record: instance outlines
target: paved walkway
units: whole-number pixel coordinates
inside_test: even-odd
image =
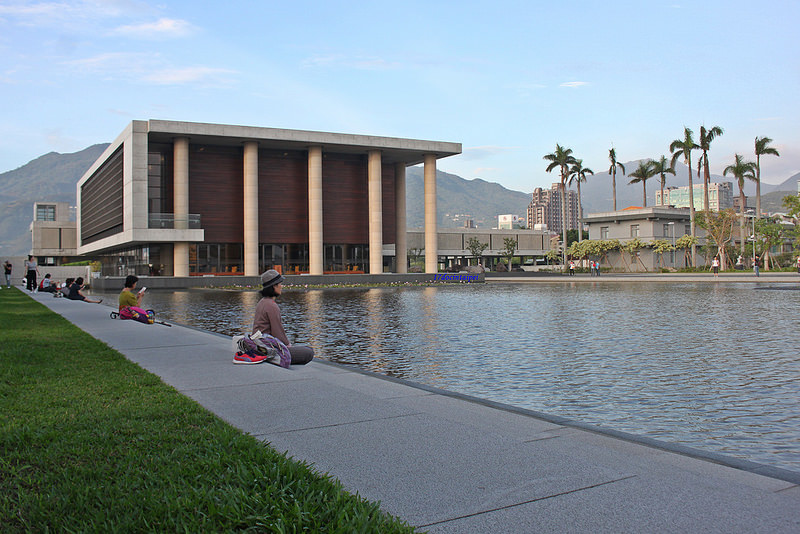
[[[238,428],[340,479],[346,488],[370,500],[381,501],[383,509],[424,530],[437,533],[464,532],[731,532],[800,533],[800,475],[722,457],[717,462],[697,457],[690,451],[665,450],[656,442],[633,442],[628,436],[594,432],[554,418],[357,371],[320,361],[286,370],[267,364],[252,366],[233,365],[229,339],[215,334],[181,326],[146,325],[110,319],[108,306],[56,299],[45,293],[33,297],[126,356]],[[719,464],[729,461],[741,468]]]

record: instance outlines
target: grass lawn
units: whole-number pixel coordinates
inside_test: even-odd
[[[219,532],[245,530],[260,532],[414,532],[407,524],[382,512],[376,504],[345,492],[338,481],[317,473],[306,464],[293,461],[249,435],[245,435],[103,343],[95,339],[16,289],[0,289],[0,528],[3,532],[152,531]]]

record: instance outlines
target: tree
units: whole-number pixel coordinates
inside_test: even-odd
[[[503,247],[502,255],[507,258],[507,260],[509,271],[511,271],[511,265],[513,257],[518,245],[518,241],[513,238],[507,237],[503,239]]]
[[[710,130],[706,130],[705,126],[701,126],[699,141],[699,147],[702,153],[698,161],[698,180],[700,173],[700,168],[703,167],[704,173],[703,183],[704,185],[704,211],[709,211],[709,189],[710,173],[708,159],[708,153],[712,141],[723,134],[723,129],[718,126],[713,126]]]
[[[477,258],[479,264],[483,253],[488,247],[488,243],[481,243],[476,237],[472,237],[466,242],[466,247],[470,252],[473,257]]]
[[[655,169],[653,160],[650,159],[646,160],[641,160],[636,170],[628,174],[628,176],[634,178],[628,182],[629,184],[642,183],[643,189],[643,207],[647,207],[646,192],[646,180],[654,176],[655,174]]]
[[[638,261],[647,273],[648,269],[644,264],[639,257],[639,250],[646,247],[646,244],[637,237],[637,238],[628,241],[620,245],[621,257],[624,259],[623,251],[629,253],[631,260],[631,264],[628,268],[633,272],[633,265]],[[633,175],[631,172],[629,176]]]
[[[768,146],[772,141],[772,139],[765,137],[755,137],[755,144],[756,166],[756,215],[759,219],[761,216],[761,195],[760,186],[761,182],[760,175],[760,156],[770,154],[779,157],[780,155],[776,149]]]
[[[684,255],[685,263],[688,265],[690,258],[687,257],[690,249],[695,251],[698,240],[697,237],[689,234],[685,234],[676,240],[675,248],[679,250],[684,250]]]
[[[671,251],[676,249],[668,240],[658,239],[650,242],[653,252],[658,255],[662,267],[666,267],[663,258],[663,253]]]
[[[569,173],[569,166],[573,164],[577,161],[572,155],[572,150],[561,146],[558,143],[554,152],[546,155],[542,158],[550,162],[546,169],[549,172],[556,168],[560,168],[562,207],[562,231],[564,247],[562,253],[563,267],[566,271],[566,264],[567,222],[568,216],[566,199],[567,195],[566,186]]]
[[[687,127],[684,127],[684,138],[673,140],[668,148],[672,154],[671,164],[671,168],[675,169],[675,164],[678,158],[682,156],[688,168],[690,220],[690,229],[692,237],[696,237],[696,227],[692,175],[691,151],[700,148],[693,140],[693,131]],[[691,246],[691,258],[692,266],[696,266],[696,240]]]
[[[611,165],[608,172],[612,175],[612,191],[613,207],[613,211],[617,211],[616,192],[616,175],[617,165],[621,168],[623,176],[625,173],[625,166],[621,163],[617,162],[615,149],[611,148],[609,151],[609,160],[611,161]]]
[[[795,248],[800,248],[800,196],[794,195],[788,195],[782,198],[782,205],[787,209],[787,214],[793,218],[794,225],[795,225],[793,233],[794,237],[794,244]]]
[[[736,219],[736,214],[734,210],[729,208],[718,212],[706,211],[699,214],[697,223],[701,228],[705,229],[709,238],[713,240],[720,258],[720,267],[723,271],[727,269],[727,246],[731,242]]]
[[[745,179],[756,180],[755,173],[755,163],[745,161],[741,155],[735,154],[735,163],[726,167],[723,172],[723,176],[727,176],[730,172],[737,180],[740,194],[740,230],[741,248],[742,254],[744,254],[745,242],[745,210],[746,198],[743,191]]]
[[[669,173],[675,176],[676,174],[674,169],[667,162],[666,156],[662,155],[658,161],[653,161],[654,175],[660,175],[661,206],[665,206],[664,197],[664,190],[666,182],[665,174]]]
[[[582,167],[582,159],[577,159],[569,171],[569,185],[571,186],[574,181],[577,186],[578,199],[579,241],[583,241],[583,223],[582,210],[581,187],[581,183],[586,181],[586,174],[594,174],[591,169]]]
[[[763,259],[765,270],[770,270],[770,251],[772,247],[780,246],[783,241],[784,235],[784,231],[782,225],[771,217],[764,219],[757,219],[755,223],[754,244],[758,243],[759,256]]]

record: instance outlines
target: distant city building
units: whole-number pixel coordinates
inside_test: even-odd
[[[475,221],[471,218],[469,218],[464,220],[463,228],[468,229],[472,229],[476,228]]]
[[[562,188],[560,183],[554,183],[549,190],[537,188],[533,191],[532,198],[527,210],[527,221],[529,226],[544,225],[551,231],[560,232],[562,228]],[[567,190],[567,214],[566,219],[567,229],[578,229],[578,200],[577,193],[571,190]]]
[[[77,260],[77,232],[75,219],[67,202],[35,202],[33,206],[33,220],[30,226],[32,245],[30,254],[36,257],[41,265],[59,265]]]
[[[709,183],[709,207],[711,211],[718,211],[734,207],[734,202],[733,187],[731,182],[721,182],[719,183]],[[682,187],[673,187],[665,188],[663,202],[660,189],[656,190],[655,195],[655,206],[672,206],[678,208],[689,208],[689,186]],[[700,210],[704,209],[704,188],[702,182],[698,184],[693,185],[694,206],[696,210]]]
[[[498,215],[498,229],[519,229],[525,227],[525,218],[517,215],[509,214],[503,215]]]

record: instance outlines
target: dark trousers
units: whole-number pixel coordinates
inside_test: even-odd
[[[26,277],[27,283],[26,287],[29,291],[33,291],[37,288],[36,274],[36,270],[28,270]]]
[[[309,363],[313,359],[314,351],[312,347],[301,345],[293,345],[288,347],[291,355],[291,365],[301,365]]]

